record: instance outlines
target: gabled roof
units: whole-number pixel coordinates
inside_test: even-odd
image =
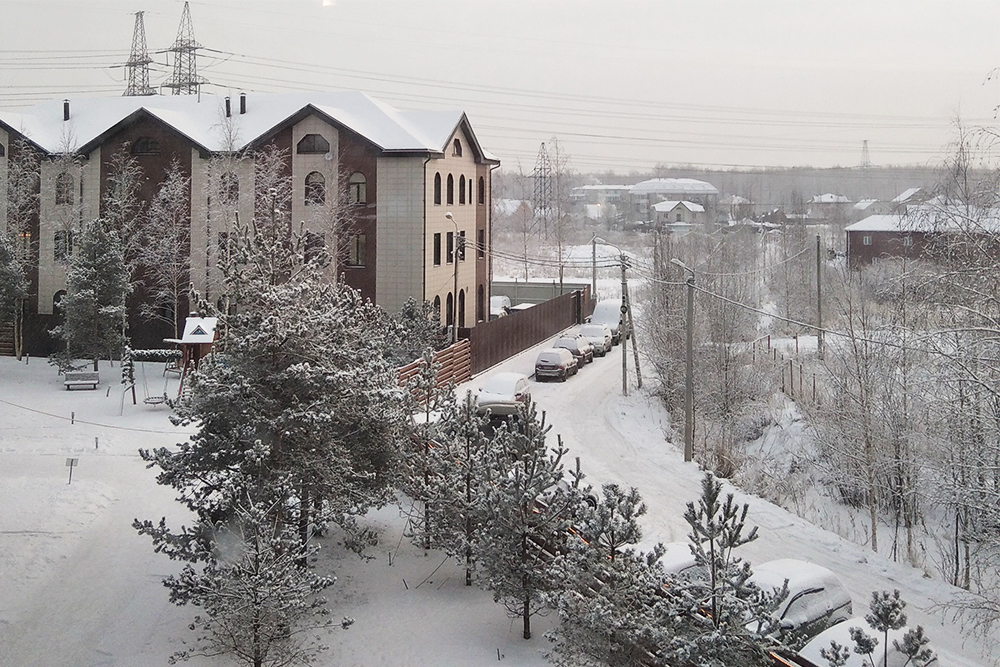
[[[861,211],[865,210],[878,202],[878,199],[862,199],[855,203],[853,207],[856,210]]]
[[[8,129],[22,134],[47,152],[86,151],[96,146],[111,132],[145,115],[166,124],[202,150],[219,153],[246,148],[286,126],[292,119],[314,113],[359,135],[385,152],[396,153],[443,154],[456,130],[462,128],[469,137],[476,155],[484,161],[498,162],[496,158],[482,149],[465,114],[460,111],[401,111],[358,90],[278,94],[247,94],[247,113],[239,114],[239,98],[231,100],[231,117],[225,118],[225,98],[212,95],[93,98],[80,98],[69,101],[70,120],[64,121],[64,101],[60,99],[47,101],[18,113],[0,112],[0,123]],[[236,145],[227,145],[225,123],[230,121],[235,129]]]
[[[893,203],[898,204],[904,203],[906,202],[919,192],[922,190],[918,187],[914,187],[906,190],[892,200]]]
[[[697,213],[705,211],[704,207],[698,204],[686,201],[662,201],[652,206],[652,208],[658,212],[664,213],[668,213],[678,206],[682,206],[686,208],[691,212]]]
[[[919,206],[911,208],[906,214],[882,215],[873,215],[845,227],[846,232],[896,232],[937,233],[961,230],[982,233],[1000,233],[1000,209],[967,208],[956,206]]]
[[[850,200],[846,196],[829,193],[818,195],[813,196],[809,203],[831,204],[836,203],[850,203]]]

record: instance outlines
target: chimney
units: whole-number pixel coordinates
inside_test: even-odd
[[[225,98],[225,115],[228,119],[231,115],[231,106],[230,97],[228,96],[226,97]]]
[[[246,92],[240,94],[240,115],[245,114],[247,109],[246,104]]]
[[[70,102],[68,99],[64,99],[63,104],[63,117],[64,121],[68,121],[70,118]]]

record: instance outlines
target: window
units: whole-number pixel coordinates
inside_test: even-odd
[[[485,205],[485,180],[482,176],[478,180],[478,205]]]
[[[62,299],[66,296],[67,292],[66,290],[59,290],[54,294],[52,299],[53,311],[54,313],[58,313],[61,306]]]
[[[459,204],[465,205],[466,201],[466,194],[465,190],[466,184],[466,180],[464,175],[461,175],[459,181]]]
[[[455,252],[454,243],[455,241],[453,232],[447,232],[447,264],[453,264],[455,257]]]
[[[454,204],[454,178],[450,173],[447,178],[446,203],[450,205]]]
[[[466,233],[464,230],[459,232],[458,245],[457,252],[458,250],[458,257],[460,261],[465,261],[466,237]]]
[[[448,293],[446,300],[446,325],[453,325],[455,321],[454,316],[454,296],[452,293]]]
[[[366,234],[356,234],[349,239],[347,265],[351,267],[362,267],[366,266]]]
[[[910,236],[906,236],[902,238],[903,242],[903,246],[906,247],[912,247],[913,245],[913,238]]]
[[[365,176],[359,172],[355,172],[350,177],[348,185],[348,192],[350,204],[367,204],[367,189]]]
[[[442,186],[441,177],[440,173],[436,173],[434,177],[434,192],[433,196],[434,200],[434,204],[439,205],[442,203]]]
[[[477,288],[476,315],[477,321],[484,321],[484,288],[481,283]]]
[[[148,156],[159,155],[161,151],[159,144],[156,140],[148,137],[140,137],[133,142],[130,148],[131,155],[136,156]]]
[[[440,296],[435,296],[433,303],[433,307],[436,314],[437,319],[440,323],[441,319],[441,301]]]
[[[217,242],[219,257],[227,260],[231,259],[237,249],[236,244],[236,239],[230,237],[229,232],[225,231],[219,231]]]
[[[481,259],[485,258],[485,230],[479,229],[481,230],[477,230],[477,257]]]
[[[230,172],[221,174],[219,181],[219,191],[220,201],[225,205],[233,205],[237,204],[239,197],[239,180],[237,174]]]
[[[872,237],[869,235],[865,235],[862,237],[862,241],[863,245],[868,246],[872,245]]]
[[[69,172],[62,172],[56,177],[55,186],[55,201],[56,205],[72,205],[74,201],[74,178]]]
[[[4,157],[6,153],[6,149],[4,145],[0,143],[0,157]]]
[[[457,137],[453,142],[453,156],[462,157],[462,146],[460,141]]]
[[[681,212],[677,212],[675,218],[676,222],[681,222],[683,221],[683,217]]]
[[[473,201],[473,194],[472,190],[473,184],[473,179],[470,177],[468,180],[468,201],[471,205]]]
[[[441,233],[435,233],[433,240],[433,266],[440,266],[442,262],[441,261],[441,254],[442,249],[441,238]]]
[[[312,205],[321,206],[325,204],[325,178],[320,172],[310,172],[305,179],[305,194],[304,201],[306,205]]]
[[[465,327],[465,289],[459,291],[458,302],[458,327]]]
[[[54,261],[68,261],[72,253],[73,247],[73,235],[71,230],[59,230],[54,233]]]
[[[298,142],[296,150],[298,154],[325,154],[330,152],[330,144],[322,135],[316,134],[307,134]]]

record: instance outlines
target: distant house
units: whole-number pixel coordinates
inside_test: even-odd
[[[659,178],[641,182],[633,186],[629,192],[629,220],[652,221],[655,217],[652,207],[659,202],[672,201],[683,201],[697,204],[704,207],[704,220],[714,220],[718,204],[719,192],[712,184],[700,180],[688,178]]]
[[[844,195],[828,193],[813,196],[807,204],[807,218],[811,221],[847,220],[850,213],[852,202]]]
[[[651,207],[654,214],[653,222],[657,227],[666,229],[670,225],[680,224],[688,226],[705,223],[705,207],[699,204],[687,201],[673,201],[667,200],[655,204]]]
[[[876,199],[862,199],[855,203],[852,208],[852,220],[859,220],[872,215],[884,215],[894,213],[893,205]]]
[[[889,258],[926,259],[932,256],[934,239],[949,234],[1000,236],[1000,210],[969,209],[952,206],[932,206],[924,205],[910,208],[906,214],[873,215],[845,227],[848,263],[855,267],[869,264],[878,259]]]

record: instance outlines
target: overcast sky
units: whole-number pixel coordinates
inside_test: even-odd
[[[532,170],[540,143],[556,138],[572,169],[582,171],[649,171],[655,164],[739,167],[860,165],[866,139],[872,165],[939,163],[956,137],[956,119],[969,128],[996,125],[993,108],[1000,103],[1000,83],[989,75],[1000,63],[1000,0],[979,0],[499,0],[191,0],[195,37],[205,48],[198,58],[199,73],[211,82],[204,91],[220,94],[351,88],[363,90],[399,108],[460,108],[467,112],[481,142],[513,170]],[[5,29],[0,49],[0,107],[12,110],[49,98],[122,94],[136,11],[144,10],[147,45],[156,62],[150,80],[155,86],[169,75],[167,50],[176,37],[183,5],[179,0],[0,0]]]

